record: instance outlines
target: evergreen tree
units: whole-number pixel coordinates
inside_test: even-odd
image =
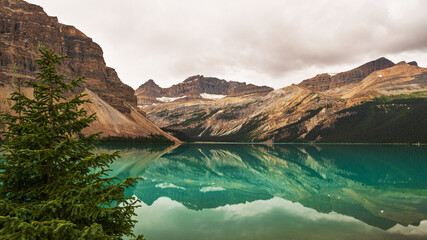
[[[14,103],[12,109],[16,114],[2,114],[2,122],[6,127],[2,134],[5,141],[2,147],[3,155],[0,164],[0,239],[120,239],[124,236],[133,236],[132,229],[136,222],[131,219],[139,201],[131,197],[125,197],[124,190],[135,185],[139,178],[127,178],[123,181],[107,176],[109,164],[118,157],[118,153],[109,154],[105,153],[97,154],[93,153],[95,143],[99,137],[99,133],[83,137],[80,132],[95,120],[95,115],[89,115],[81,106],[86,101],[83,94],[73,95],[73,90],[84,82],[82,77],[66,83],[65,76],[57,73],[56,66],[64,56],[60,56],[42,46],[38,48],[43,58],[36,60],[40,70],[35,81],[27,81],[26,85],[33,88],[33,97],[26,96],[22,93],[19,78],[17,88],[10,98]]]

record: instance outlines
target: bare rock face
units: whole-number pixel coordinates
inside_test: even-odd
[[[162,88],[155,83],[151,78],[150,80],[149,80],[145,83],[141,85],[137,90],[136,88],[135,94],[137,97],[138,105],[145,104],[149,104],[157,102],[157,98],[161,97],[162,95]]]
[[[135,107],[128,105],[127,107],[131,110],[130,114],[125,115],[104,101],[96,94],[86,89],[84,93],[88,95],[85,97],[91,101],[91,103],[85,103],[83,107],[87,110],[88,114],[96,114],[97,120],[88,128],[84,129],[83,134],[91,134],[99,132],[102,132],[101,136],[105,137],[108,136],[127,136],[134,137],[154,135],[161,135],[172,141],[179,142],[175,138],[164,132],[158,127],[142,115],[140,110]]]
[[[332,76],[328,74],[320,74],[310,79],[302,81],[299,85],[307,88],[313,91],[317,91],[321,92],[336,88],[349,84],[353,83],[357,83],[361,81],[370,74],[375,71],[387,68],[394,66],[394,63],[387,59],[383,57],[373,61],[369,62],[349,71],[343,72]]]
[[[10,82],[13,66],[16,62],[16,73],[24,80],[34,78],[36,74],[37,68],[34,59],[39,58],[38,47],[39,42],[49,48],[55,48],[57,54],[70,56],[64,60],[58,71],[67,76],[71,79],[85,75],[86,87],[98,95],[103,100],[124,114],[131,114],[131,109],[126,105],[136,106],[136,99],[133,89],[120,81],[114,69],[107,67],[103,58],[103,52],[99,45],[94,42],[90,38],[74,27],[59,23],[57,18],[48,16],[41,7],[26,2],[21,0],[0,0],[0,84],[4,85]]]
[[[329,87],[332,80],[332,76],[326,73],[322,73],[324,74],[318,74],[314,77],[310,79],[305,80],[298,85],[301,86],[302,86],[307,88],[313,91],[324,91],[329,89],[331,87]]]
[[[205,77],[202,75],[197,75],[188,78],[181,83],[172,86],[168,88],[161,88],[152,80],[150,80],[140,86],[135,92],[138,99],[138,104],[149,104],[157,102],[157,98],[164,97],[175,98],[184,97],[192,99],[199,98],[201,93],[220,95],[237,97],[240,96],[254,94],[266,95],[274,89],[264,86],[256,86],[252,84],[248,84],[239,82],[222,80],[212,77]]]
[[[418,66],[418,63],[415,61],[410,61],[412,62],[408,62],[408,64],[414,66]]]
[[[150,121],[146,119],[143,112],[137,108],[133,89],[120,81],[115,70],[106,66],[103,56],[103,52],[99,45],[76,28],[59,23],[56,17],[51,17],[46,14],[41,7],[26,2],[22,0],[0,0],[0,112],[11,112],[12,103],[8,99],[14,90],[11,84],[14,63],[16,66],[16,75],[23,80],[34,79],[38,70],[34,60],[40,58],[38,50],[39,42],[49,48],[54,48],[57,54],[69,56],[58,67],[58,72],[67,76],[67,81],[84,75],[86,84],[77,91],[86,93],[92,103],[84,105],[89,114],[96,113],[98,118],[90,127],[84,130],[85,135],[102,131],[102,136],[145,137],[151,135],[161,135],[175,142],[179,142],[177,139],[164,132]],[[25,94],[30,97],[32,96],[32,88],[23,87]]]

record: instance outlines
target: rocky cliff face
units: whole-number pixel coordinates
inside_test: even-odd
[[[354,83],[358,83],[370,74],[375,71],[391,67],[395,64],[389,60],[385,58],[379,58],[379,59],[369,62],[349,71],[336,74],[332,76],[328,74],[320,74],[310,79],[302,81],[299,85],[307,88],[313,91],[326,91],[332,89],[341,87],[348,84]]]
[[[16,73],[24,80],[34,78],[37,70],[34,60],[38,58],[38,44],[40,43],[49,48],[55,48],[57,53],[61,55],[67,55],[70,57],[65,60],[59,70],[62,74],[66,75],[70,78],[85,76],[86,83],[86,87],[98,95],[103,100],[121,112],[127,114],[131,114],[131,109],[127,107],[127,103],[136,107],[136,99],[132,88],[122,83],[118,77],[114,69],[107,67],[103,58],[103,52],[99,45],[76,28],[59,23],[57,18],[48,16],[41,7],[27,3],[21,0],[0,0],[0,83],[4,85],[10,82],[13,66],[16,62]]]
[[[188,78],[181,83],[172,86],[168,88],[160,88],[152,79],[143,84],[135,91],[135,95],[137,96],[139,105],[159,102],[158,98],[166,97],[169,98],[183,98],[196,99],[204,96],[200,94],[222,95],[227,96],[239,96],[255,94],[265,95],[272,91],[272,88],[264,86],[254,86],[256,85],[238,82],[222,80],[212,77],[205,77],[201,75],[197,75]]]
[[[39,58],[38,45],[42,44],[49,48],[54,48],[57,54],[68,56],[58,68],[58,72],[67,76],[68,80],[79,77],[85,76],[85,86],[77,90],[87,93],[93,104],[85,106],[89,113],[97,113],[98,120],[92,124],[90,128],[86,129],[86,133],[103,132],[102,136],[126,136],[133,137],[146,136],[152,134],[162,135],[176,142],[176,139],[167,134],[145,118],[140,110],[136,106],[136,99],[133,89],[120,81],[115,70],[106,66],[103,56],[103,52],[99,45],[76,28],[59,23],[57,18],[48,16],[41,7],[19,0],[0,0],[0,109],[4,112],[10,112],[11,103],[8,99],[13,89],[10,84],[12,77],[14,64],[16,64],[16,75],[23,80],[35,79],[37,68],[34,60]],[[25,88],[26,93],[31,96],[32,90]]]
[[[154,135],[161,135],[172,141],[178,142],[177,139],[164,132],[154,124],[143,116],[137,107],[131,106],[129,103],[127,106],[130,110],[129,114],[124,114],[107,103],[96,94],[87,89],[83,92],[87,94],[87,97],[92,103],[85,103],[83,107],[87,110],[88,114],[96,114],[97,120],[88,128],[84,129],[83,134],[89,134],[102,132],[101,136],[125,136],[136,137]]]
[[[155,83],[152,79],[151,79],[146,82],[147,83],[142,84],[139,88],[135,90],[135,95],[137,98],[138,105],[147,104],[158,102],[157,99],[158,98],[162,97],[162,88]]]

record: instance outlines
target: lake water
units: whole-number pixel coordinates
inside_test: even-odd
[[[184,144],[178,147],[134,148],[109,148],[122,150],[122,158],[112,164],[112,175],[120,177],[142,177],[146,180],[125,193],[129,196],[136,195],[143,203],[138,210],[137,223],[135,233],[145,235],[148,240],[169,239],[427,239],[427,147],[392,145],[321,145],[287,144]]]

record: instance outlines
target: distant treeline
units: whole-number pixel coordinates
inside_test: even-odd
[[[137,137],[117,136],[113,136],[101,137],[100,139],[100,143],[103,144],[112,144],[110,143],[119,144],[170,144],[174,144],[174,141],[171,140],[162,135],[155,135],[151,134],[146,137],[141,137],[143,136]]]
[[[331,127],[324,128],[320,125],[316,127],[306,135],[306,140],[311,141],[320,137],[320,142],[376,143],[415,143],[419,142],[423,143],[427,143],[427,99],[420,96],[415,96],[415,98],[408,98],[412,95],[402,97],[398,96],[383,96],[356,106],[345,109],[337,113],[347,116],[338,118]]]

